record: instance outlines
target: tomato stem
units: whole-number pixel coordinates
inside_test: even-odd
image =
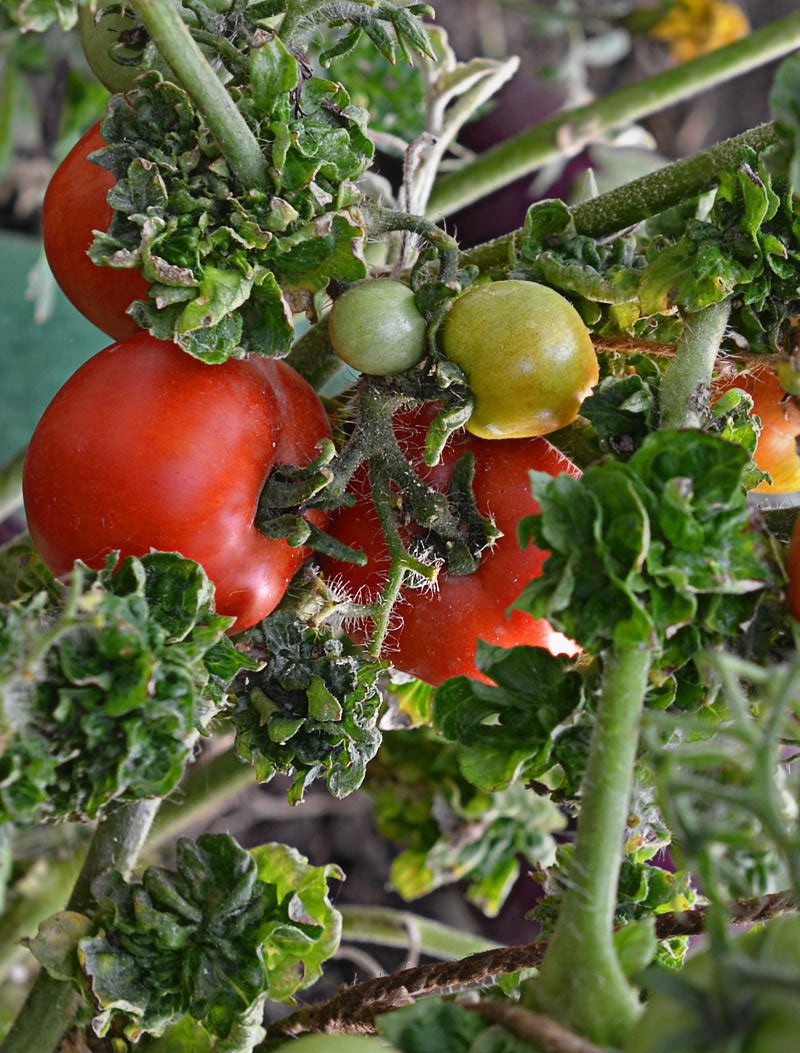
[[[77,913],[87,913],[92,905],[91,885],[95,878],[113,868],[127,876],[133,868],[160,804],[160,799],[150,799],[129,804],[114,804],[98,824],[66,908]],[[52,1053],[74,1018],[81,998],[72,984],[55,979],[42,969],[33,985],[21,1010],[0,1048],[0,1053]]]
[[[638,739],[638,733],[651,659],[649,649],[615,649],[605,657],[601,692],[581,793],[581,808],[567,890],[561,903],[558,919],[537,979],[527,988],[524,996],[529,1005],[552,1015],[600,1045],[622,1045],[640,1009],[636,992],[623,973],[614,948],[613,932],[619,876]]]
[[[752,32],[747,37],[659,73],[640,82],[624,86],[580,107],[558,113],[494,147],[440,179],[435,186],[429,200],[428,217],[437,219],[483,198],[488,194],[551,162],[576,156],[590,143],[599,139],[603,133],[626,125],[697,95],[699,91],[729,80],[794,51],[800,43],[800,14],[793,14]],[[649,205],[644,215],[660,211]]]
[[[243,186],[249,189],[266,189],[269,183],[265,158],[249,125],[199,47],[172,0],[131,0],[130,6],[136,11],[155,44],[207,122],[235,176]]]
[[[707,415],[707,395],[711,384],[714,366],[731,310],[731,300],[727,299],[684,315],[684,326],[674,354],[660,384],[660,426],[666,428],[697,428],[702,426]]]

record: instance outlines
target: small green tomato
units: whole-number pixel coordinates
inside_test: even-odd
[[[425,353],[426,321],[415,305],[413,292],[405,283],[392,279],[373,279],[361,282],[347,289],[335,302],[329,316],[329,329],[331,341],[338,356],[347,364],[361,372],[374,375],[390,375],[404,372],[417,364]]]
[[[475,399],[473,413],[465,427],[480,438],[524,438],[548,434],[575,421],[582,403],[599,379],[597,359],[589,333],[575,308],[558,292],[537,283],[519,280],[506,280],[470,287],[452,306],[442,327],[442,348],[445,355],[463,369]]]

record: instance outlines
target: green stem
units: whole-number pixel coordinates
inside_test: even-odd
[[[269,184],[265,159],[256,139],[246,121],[181,18],[176,5],[170,0],[130,0],[130,6],[136,11],[155,44],[205,119],[235,176],[245,188],[266,189]]]
[[[458,959],[477,953],[497,948],[501,945],[407,911],[378,907],[356,906],[339,906],[343,923],[343,940],[355,942],[376,944],[406,950],[412,945],[422,954],[445,961]]]
[[[116,869],[127,875],[134,865],[158,808],[159,800],[155,799],[112,807],[98,825],[66,909],[81,913],[88,911],[92,905],[91,884],[97,876],[109,869]],[[80,1002],[80,995],[71,984],[53,978],[41,970],[19,1014],[0,1049],[0,1053],[52,1053],[74,1018]]]
[[[26,450],[22,449],[0,467],[0,522],[6,519],[22,505],[22,473]]]
[[[601,694],[581,794],[581,809],[568,883],[552,939],[545,954],[538,978],[530,984],[525,996],[533,1008],[543,1010],[600,1045],[622,1045],[639,1011],[637,994],[623,974],[614,948],[613,933],[617,889],[638,740],[638,732],[651,658],[648,649],[613,650],[606,659]]]
[[[588,142],[597,140],[606,132],[626,125],[694,96],[700,91],[724,82],[792,52],[800,45],[800,14],[793,14],[751,33],[745,38],[635,84],[623,86],[590,103],[567,112],[558,113],[482,154],[456,171],[443,177],[434,187],[428,206],[428,217],[437,219],[469,204],[548,163],[577,155]]]
[[[211,817],[219,813],[233,796],[256,782],[253,766],[242,762],[231,748],[205,761],[201,761],[189,768],[173,798],[162,804],[147,842],[148,855],[190,826],[196,824],[206,824]]]
[[[280,26],[280,37],[287,46],[291,43],[293,36],[299,33],[304,26],[310,28],[314,23],[311,17],[327,4],[330,0],[296,0],[289,4]]]
[[[673,356],[660,384],[660,426],[666,428],[699,428],[703,425],[706,396],[711,384],[714,365],[731,310],[730,301],[726,299],[684,316],[684,326]]]
[[[676,161],[662,168],[573,207],[572,214],[576,233],[595,238],[608,237],[662,212],[682,201],[689,200],[713,188],[718,181],[721,172],[737,163],[747,148],[759,152],[780,141],[775,123],[768,123],[726,140],[690,157]],[[472,264],[483,270],[505,265],[513,260],[514,240],[519,235],[517,230],[467,251],[461,258],[461,265]]]

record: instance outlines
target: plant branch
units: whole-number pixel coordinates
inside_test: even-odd
[[[19,451],[0,467],[0,522],[2,522],[16,511],[22,505],[22,473],[26,450],[24,449]]]
[[[595,238],[606,238],[660,213],[684,200],[689,200],[713,188],[718,181],[721,172],[737,163],[745,149],[759,152],[780,142],[775,123],[767,123],[726,140],[690,157],[681,159],[573,207],[571,211],[576,233]],[[461,266],[472,264],[483,270],[508,264],[513,258],[514,240],[519,232],[512,232],[466,251],[460,259]]]
[[[704,407],[711,384],[713,369],[731,310],[730,300],[726,299],[684,316],[684,325],[673,357],[660,383],[660,426],[666,428],[700,428],[704,421]]]
[[[98,824],[66,909],[80,913],[88,911],[92,905],[91,885],[95,878],[107,870],[117,869],[127,876],[134,866],[159,805],[158,798],[133,803],[113,806]],[[79,994],[71,984],[55,979],[41,969],[17,1018],[0,1048],[0,1053],[52,1053],[75,1016],[80,1000]]]
[[[513,947],[503,947],[474,953],[459,961],[428,964],[403,970],[386,977],[372,979],[342,988],[331,1000],[303,1008],[273,1025],[271,1033],[286,1035],[338,1027],[345,1030],[367,1025],[377,1016],[412,999],[451,990],[489,984],[494,977],[513,974],[541,965],[546,946],[542,941]],[[729,905],[730,920],[737,923],[764,922],[769,918],[797,907],[791,892],[785,891],[745,900],[738,900]],[[657,916],[654,920],[657,939],[701,934],[705,929],[708,907],[698,907],[685,912]],[[347,937],[352,940],[369,941],[358,928],[358,915],[371,909],[346,907],[342,911]],[[386,946],[398,946],[391,931],[381,942]],[[428,919],[420,919],[421,923],[428,924]],[[356,925],[351,920],[355,914]]]
[[[233,173],[243,186],[250,189],[265,189],[268,185],[267,166],[262,152],[256,139],[239,109],[192,36],[172,0],[130,0],[130,6],[136,11],[158,50],[167,62],[203,116],[217,141]]]
[[[639,1011],[637,993],[623,973],[614,947],[613,932],[618,883],[637,746],[640,720],[651,659],[648,648],[612,649],[604,660],[603,681],[584,779],[581,786],[581,809],[567,886],[554,931],[537,979],[531,983],[522,998],[530,1007],[556,1017],[583,1035],[604,1045],[622,1045]]]
[[[567,1029],[550,1017],[535,1012],[513,1003],[484,998],[474,1004],[469,1004],[465,1007],[476,1012],[487,1022],[499,1024],[544,1053],[606,1053],[602,1048]]]
[[[446,960],[502,949],[499,945],[482,937],[467,933],[409,911],[380,907],[356,906],[338,906],[342,916],[343,939],[352,942],[378,944],[384,947],[406,948],[411,944],[415,945],[420,953],[430,957]]]
[[[575,156],[589,143],[608,131],[625,125],[697,95],[699,91],[724,82],[792,52],[800,45],[800,14],[793,14],[753,32],[745,38],[632,85],[626,85],[574,110],[556,114],[482,154],[456,171],[443,177],[433,189],[428,208],[430,218],[436,219],[483,198],[488,194],[550,162]]]

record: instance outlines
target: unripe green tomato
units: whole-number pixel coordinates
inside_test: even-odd
[[[121,93],[129,91],[145,68],[155,68],[166,75],[169,71],[168,66],[157,53],[153,52],[153,63],[143,64],[149,36],[131,8],[126,9],[124,3],[102,5],[94,15],[84,4],[78,8],[78,26],[82,46],[88,65],[101,83],[113,93]]]
[[[361,372],[374,375],[390,375],[404,372],[417,364],[425,353],[426,321],[415,305],[413,292],[405,283],[394,279],[373,279],[361,282],[349,288],[335,301],[329,316],[329,329],[331,341],[338,356],[347,364]]]
[[[376,1036],[370,1035],[318,1034],[304,1035],[278,1048],[289,1053],[378,1053],[382,1051],[388,1053],[395,1048]]]
[[[445,355],[463,369],[474,397],[474,410],[466,426],[469,431],[482,438],[524,438],[548,434],[575,421],[582,403],[599,379],[597,359],[588,330],[574,307],[556,291],[537,283],[519,280],[505,280],[471,287],[454,302],[442,326],[442,348]]]

